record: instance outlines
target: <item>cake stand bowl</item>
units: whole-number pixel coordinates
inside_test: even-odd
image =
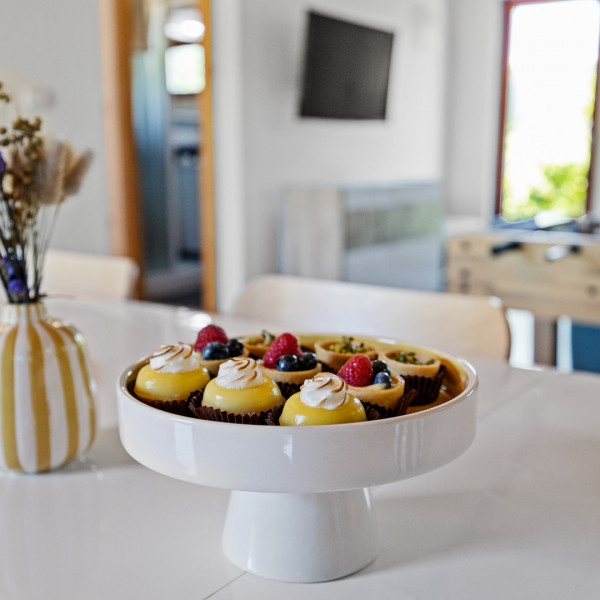
[[[354,424],[294,427],[247,425],[216,422],[175,415],[149,406],[137,400],[129,391],[143,361],[123,371],[117,385],[120,438],[126,451],[141,464],[164,475],[193,483],[232,490],[223,535],[223,551],[233,563],[245,570],[261,576],[282,581],[313,582],[335,579],[357,571],[375,559],[380,548],[379,528],[369,491],[370,487],[413,477],[440,467],[456,458],[470,446],[476,434],[476,399],[478,380],[475,370],[467,361],[441,355],[459,379],[461,392],[442,404],[403,416]]]

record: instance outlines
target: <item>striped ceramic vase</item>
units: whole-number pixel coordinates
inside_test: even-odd
[[[85,344],[81,334],[71,327],[47,316],[43,302],[27,304],[6,304],[1,307],[0,318],[0,470],[30,473],[44,472],[68,463],[89,448],[95,435],[95,418],[94,399],[96,387],[91,374]]]

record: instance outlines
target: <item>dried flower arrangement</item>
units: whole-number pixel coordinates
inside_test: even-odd
[[[0,125],[0,275],[10,303],[29,303],[39,301],[43,264],[58,209],[64,200],[78,191],[91,160],[90,152],[76,154],[67,143],[41,136],[42,120],[38,117],[31,120],[17,116],[10,127]],[[11,98],[4,90],[4,85],[0,81],[0,104],[10,104]]]

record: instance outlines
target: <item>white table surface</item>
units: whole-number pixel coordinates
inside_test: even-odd
[[[230,564],[221,552],[221,537],[229,492],[172,480],[137,464],[124,452],[118,437],[114,384],[122,369],[169,341],[193,341],[198,330],[213,318],[204,313],[153,304],[86,302],[53,299],[46,302],[51,315],[72,321],[86,337],[99,386],[99,434],[88,456],[52,474],[29,476],[0,475],[0,600],[184,599],[245,600],[256,599],[474,599],[587,599],[600,597],[600,375],[519,370],[502,363],[472,361],[480,376],[478,432],[474,443],[466,453],[448,465],[421,476],[372,490],[384,541],[378,558],[364,570],[340,580],[317,584],[278,583],[247,574]],[[231,335],[255,333],[265,325],[217,315],[214,319]]]

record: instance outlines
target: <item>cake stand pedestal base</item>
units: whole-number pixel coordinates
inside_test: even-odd
[[[232,491],[229,504],[223,538],[223,549],[227,557],[237,566],[249,572],[266,578],[290,582],[315,582],[331,580],[350,574],[366,566],[376,558],[380,545],[379,527],[370,497],[369,489],[361,489],[337,492],[297,494],[293,493],[269,493]]]

